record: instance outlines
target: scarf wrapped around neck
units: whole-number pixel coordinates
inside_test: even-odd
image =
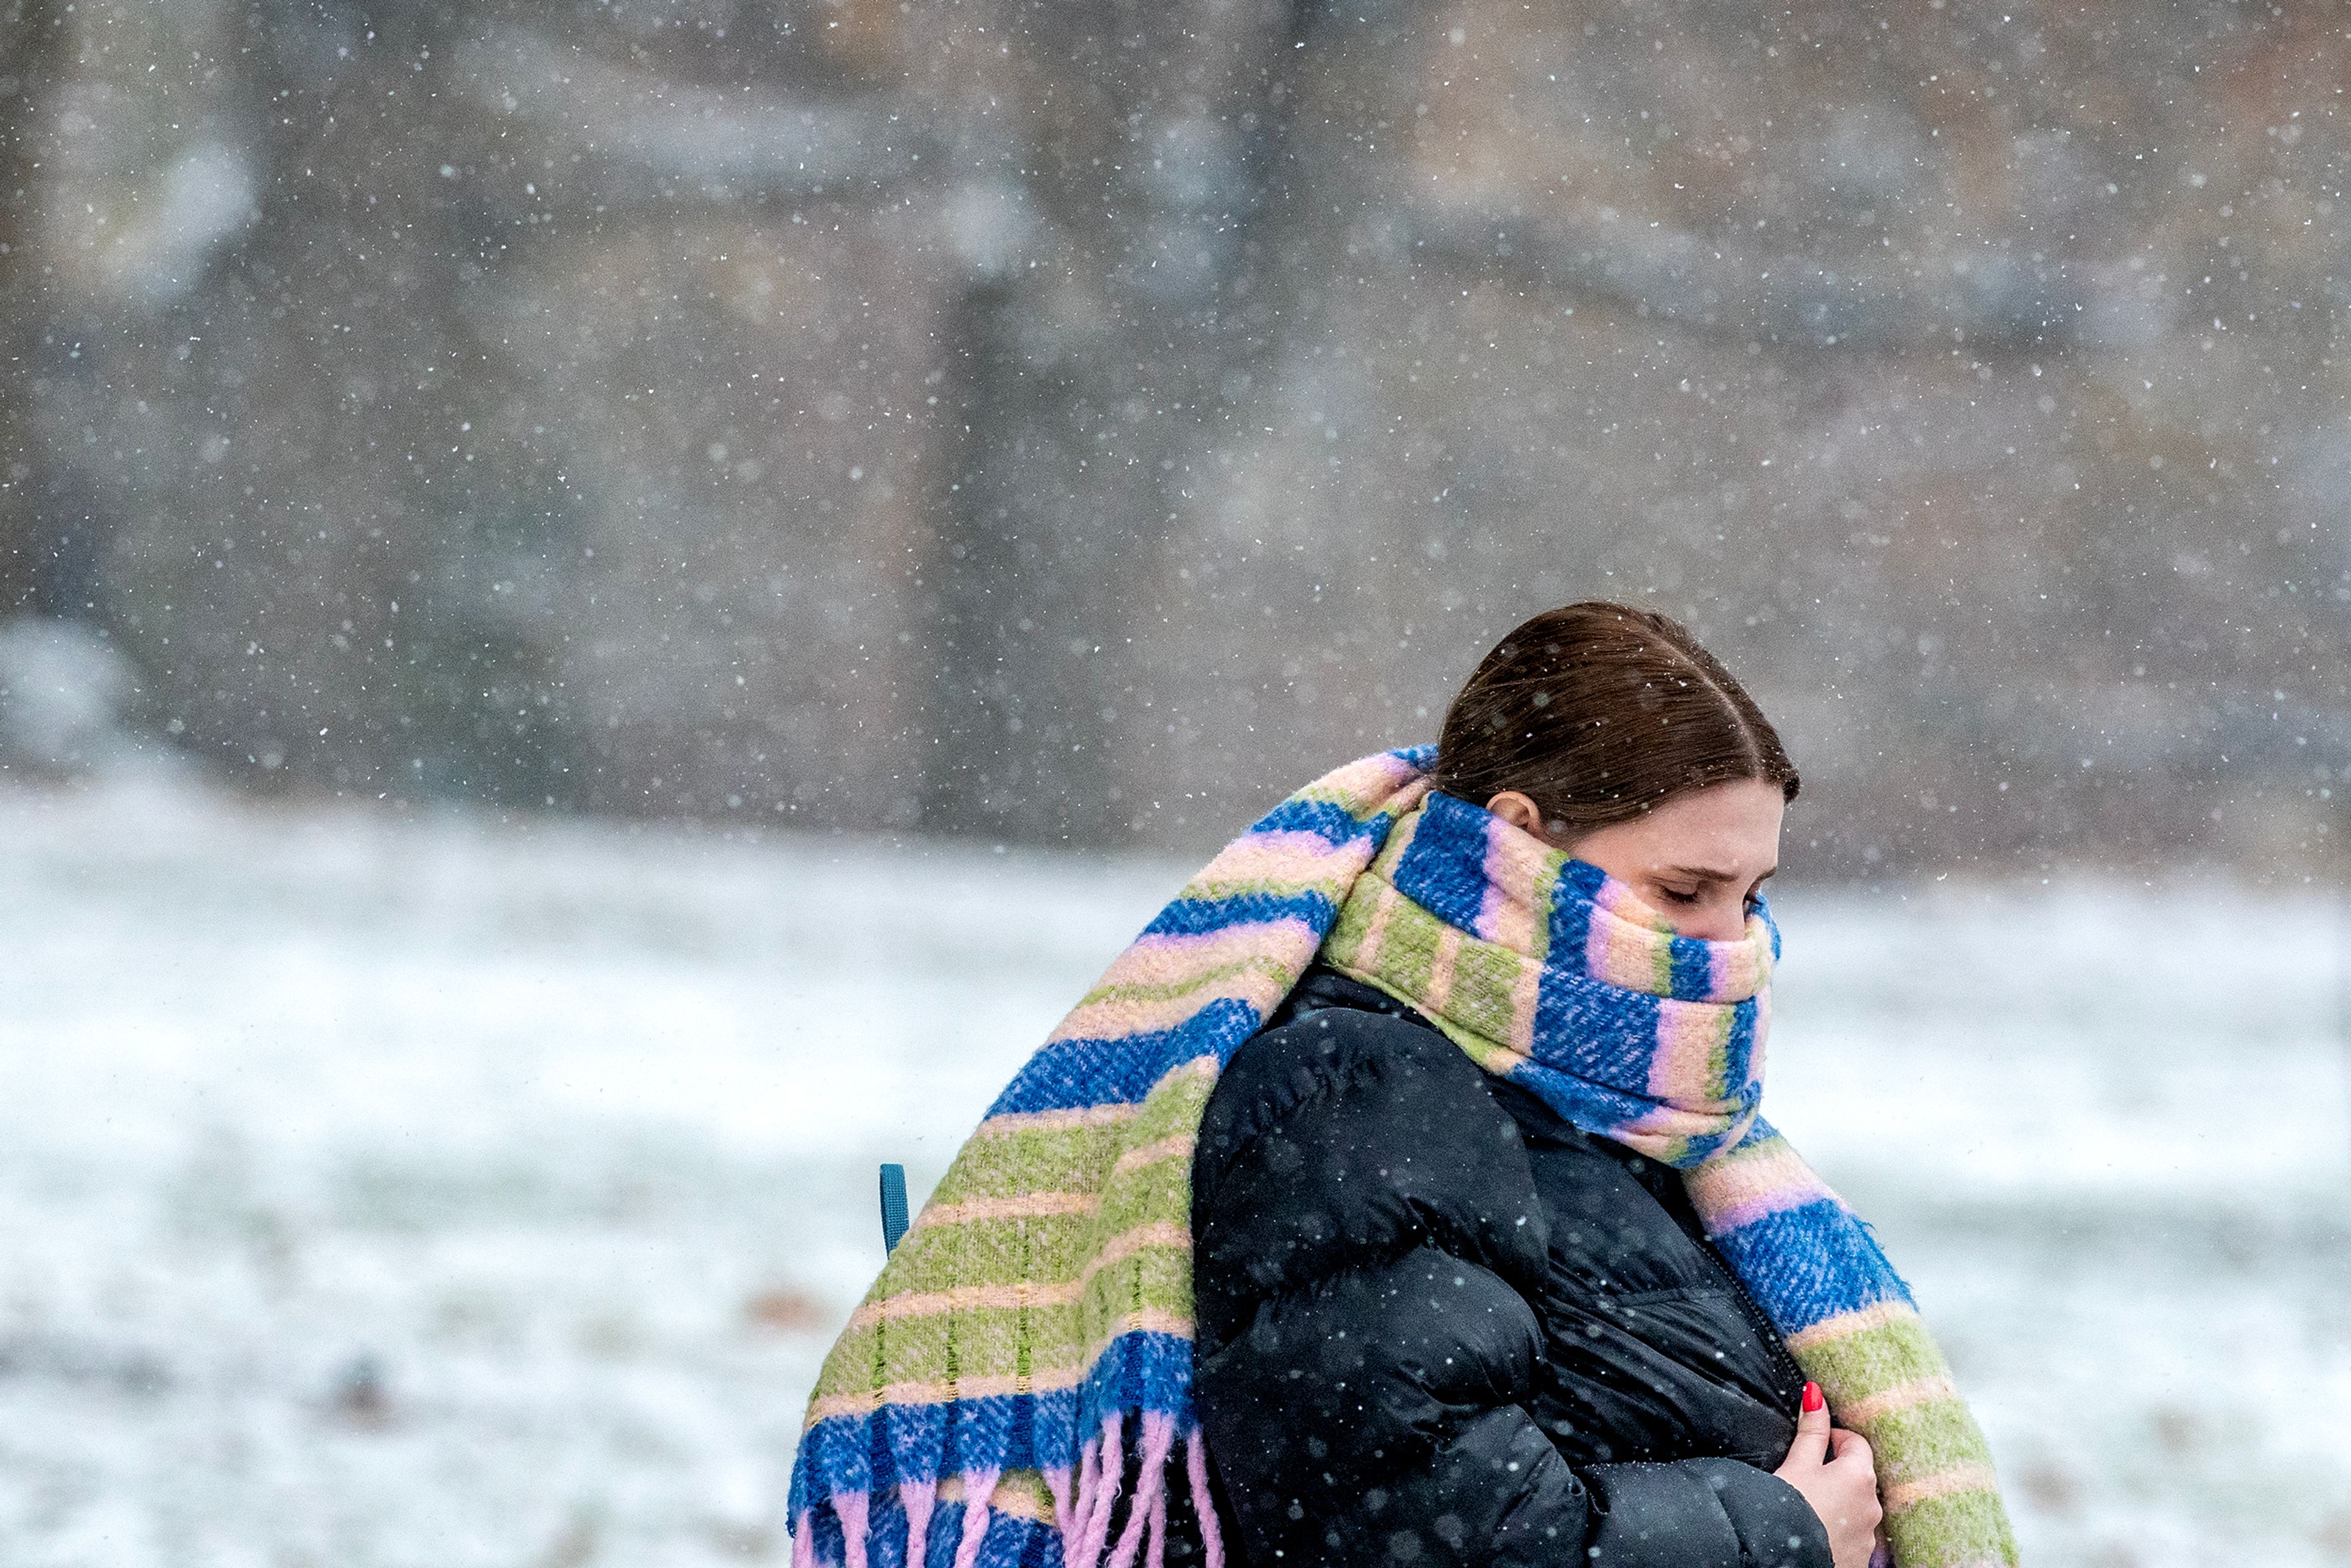
[[[1737,942],[1684,939],[1619,882],[1430,785],[1433,747],[1366,757],[1301,789],[1217,855],[1151,923],[1016,1076],[965,1145],[823,1363],[791,1477],[795,1568],[1160,1568],[1171,1487],[1187,1490],[1210,1568],[1224,1561],[1192,1399],[1190,1157],[1215,1076],[1317,958],[1411,1003],[1489,1071],[1524,1083],[1577,1127],[1623,1143],[1678,1169],[1710,1241],[1768,1314],[1838,1421],[1870,1439],[1897,1568],[2012,1568],[2017,1555],[1982,1437],[1908,1294],[1867,1228],[1759,1114],[1776,929],[1760,904]],[[1132,1469],[1123,1522],[1113,1505]]]

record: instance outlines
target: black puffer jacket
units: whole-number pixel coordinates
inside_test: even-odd
[[[1198,1409],[1248,1568],[1831,1568],[1825,1531],[1800,1494],[1771,1474],[1791,1444],[1802,1381],[1775,1333],[1707,1243],[1675,1172],[1570,1126],[1525,1090],[1486,1074],[1433,1027],[1374,989],[1318,967],[1224,1071],[1206,1111],[1194,1167]]]

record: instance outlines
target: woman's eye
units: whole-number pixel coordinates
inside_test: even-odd
[[[1680,891],[1669,888],[1661,888],[1660,891],[1668,902],[1684,904],[1698,903],[1698,898],[1695,893]]]

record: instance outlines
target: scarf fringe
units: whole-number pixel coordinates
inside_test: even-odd
[[[1132,1568],[1146,1531],[1152,1531],[1151,1552],[1155,1558],[1164,1543],[1165,1472],[1175,1437],[1173,1418],[1162,1413],[1149,1412],[1143,1418],[1144,1441],[1136,1491],[1130,1506],[1127,1522],[1110,1558],[1108,1568]]]
[[[1061,1568],[1165,1568],[1173,1488],[1184,1485],[1200,1533],[1205,1568],[1227,1568],[1222,1532],[1211,1490],[1205,1437],[1196,1424],[1180,1427],[1175,1416],[1157,1410],[1108,1416],[1079,1453],[1077,1464],[1041,1471],[1051,1503],[1051,1518],[1040,1519],[990,1506],[1003,1470],[963,1472],[943,1497],[939,1481],[902,1481],[894,1488],[906,1526],[903,1556],[895,1551],[895,1521],[877,1513],[871,1492],[841,1491],[801,1510],[793,1519],[792,1568],[927,1568],[933,1525],[943,1507],[961,1510],[951,1568],[983,1568],[992,1523],[1001,1519],[1048,1531],[1061,1540]],[[828,1506],[841,1535],[839,1562],[819,1542],[819,1511]],[[1140,1424],[1139,1440],[1130,1453],[1125,1427],[1131,1417]],[[984,1568],[1012,1568],[1008,1561],[988,1560]],[[1125,1485],[1131,1457],[1135,1481],[1130,1493]],[[888,1528],[892,1544],[885,1548],[879,1533]],[[1122,1496],[1127,1499],[1123,1522],[1118,1511]]]
[[[1076,1542],[1065,1544],[1065,1568],[1096,1568],[1106,1547],[1114,1502],[1123,1486],[1124,1470],[1122,1451],[1123,1415],[1114,1414],[1104,1417],[1100,1438],[1095,1490],[1090,1507],[1082,1498],[1079,1506],[1086,1521]]]
[[[907,1518],[906,1568],[924,1568],[927,1534],[938,1490],[935,1479],[901,1482],[899,1492]],[[957,1568],[967,1568],[958,1556]]]
[[[867,1540],[870,1496],[863,1492],[850,1492],[838,1495],[833,1500],[835,1511],[843,1530],[845,1568],[868,1568]]]
[[[1191,1498],[1203,1539],[1206,1568],[1223,1568],[1224,1557],[1218,1521],[1215,1511],[1207,1472],[1204,1433],[1196,1426],[1186,1438],[1186,1467]]]
[[[1053,1506],[1056,1528],[1064,1541],[1074,1538],[1074,1517],[1071,1487],[1072,1476],[1069,1466],[1046,1468],[1042,1472]]]
[[[976,1568],[993,1511],[990,1502],[1000,1477],[1000,1470],[992,1469],[965,1476],[965,1515],[954,1568]]]

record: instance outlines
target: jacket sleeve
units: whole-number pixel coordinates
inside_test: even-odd
[[[1731,1459],[1572,1469],[1524,1410],[1544,1350],[1538,1301],[1548,1276],[1548,1233],[1517,1125],[1485,1091],[1479,1069],[1442,1037],[1406,1020],[1335,1008],[1258,1037],[1238,1053],[1207,1106],[1194,1165],[1198,1412],[1248,1568],[1831,1568],[1825,1532],[1802,1497],[1776,1478]]]

